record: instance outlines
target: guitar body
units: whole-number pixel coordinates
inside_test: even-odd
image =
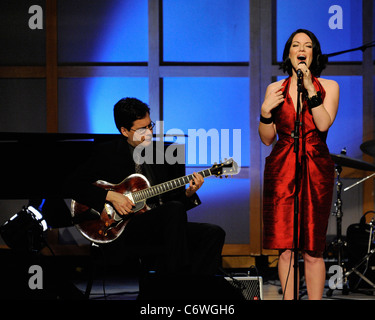
[[[71,210],[73,221],[76,221],[76,226],[83,236],[94,243],[108,243],[113,241],[121,235],[132,216],[143,213],[149,209],[146,204],[145,200],[137,202],[133,201],[131,193],[151,187],[148,181],[142,174],[133,174],[128,177],[118,184],[112,184],[102,180],[101,179],[93,184],[103,189],[121,193],[128,197],[135,203],[134,214],[126,216],[120,216],[110,202],[106,202],[104,208],[101,213],[85,205],[79,203],[74,200],[71,203]]]

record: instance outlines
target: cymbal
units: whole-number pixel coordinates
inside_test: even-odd
[[[360,149],[366,154],[370,155],[371,156],[375,156],[375,140],[370,140],[365,142],[360,145]]]
[[[335,164],[345,167],[346,167],[367,171],[375,171],[375,165],[372,164],[364,161],[348,157],[342,154],[330,154],[331,157]]]

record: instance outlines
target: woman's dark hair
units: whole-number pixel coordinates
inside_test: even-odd
[[[115,104],[114,109],[114,120],[117,128],[121,133],[121,127],[125,127],[129,131],[133,125],[133,121],[144,118],[149,112],[150,114],[150,109],[147,104],[135,98],[131,98],[127,97],[129,98],[124,98],[120,100]]]
[[[326,61],[323,56],[321,50],[320,44],[316,36],[311,31],[304,29],[299,29],[294,32],[290,36],[285,45],[283,53],[283,61],[280,66],[281,70],[282,68],[285,74],[286,71],[292,77],[292,66],[291,62],[289,58],[289,53],[292,42],[296,34],[300,33],[304,33],[309,36],[312,42],[313,50],[313,59],[310,68],[311,73],[316,77],[319,77],[322,71],[326,66]]]

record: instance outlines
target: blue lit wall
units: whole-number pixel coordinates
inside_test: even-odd
[[[164,51],[164,61],[199,62],[205,61],[212,62],[247,62],[249,59],[249,0],[237,0],[233,1],[223,0],[188,0],[163,0],[163,19],[164,23],[163,34],[164,43],[163,47]]]
[[[135,1],[127,0],[96,0],[94,4],[89,0],[65,0],[58,2],[59,17],[58,21],[59,41],[59,63],[77,63],[103,62],[107,63],[128,62],[146,62],[148,58],[148,11],[147,0],[139,0]],[[136,97],[148,103],[148,80],[144,78],[104,77],[82,79],[60,79],[59,84],[59,132],[117,133],[113,118],[113,106],[120,99],[127,96]]]
[[[307,29],[313,32],[319,40],[324,54],[328,54],[362,46],[362,1],[354,0],[317,0],[313,2],[306,0],[277,0],[277,60],[282,62],[282,55],[285,43],[291,33],[300,28]],[[332,29],[329,25],[329,20],[333,17],[335,13],[329,13],[329,8],[334,5],[338,5],[342,8],[343,19],[342,29]],[[358,51],[341,55],[330,58],[330,61],[357,61],[362,59],[362,51]]]
[[[219,0],[194,0],[190,1],[178,0],[163,0],[163,52],[165,61],[180,62],[249,62],[249,0]],[[249,101],[249,78],[213,77],[175,77],[163,79],[164,117],[166,131],[176,128],[188,135],[190,129],[202,129],[206,132],[213,130],[219,133],[220,143],[223,138],[221,129],[229,129],[229,156],[233,156],[238,163],[245,167],[250,165]],[[203,205],[189,212],[189,221],[216,223],[227,231],[226,243],[248,243],[249,235],[249,208],[250,180],[246,178],[236,179],[221,179],[213,177],[205,179],[204,187],[198,191]],[[219,159],[215,159],[215,152],[211,150],[211,139],[207,138],[207,163],[200,161],[199,141],[195,150],[195,157],[191,157],[188,147],[187,171],[190,172],[194,166],[209,167],[214,161],[223,160],[223,149],[219,149]],[[240,139],[234,137],[235,130],[240,130]],[[234,149],[237,142],[240,146],[240,155]],[[191,158],[195,158],[195,162],[190,163]]]
[[[346,147],[348,156],[359,159],[362,159],[362,151],[359,149],[363,139],[363,111],[362,82],[362,77],[358,76],[328,76],[324,78],[335,80],[340,85],[340,98],[338,114],[335,121],[328,134],[327,143],[331,153],[339,154],[344,147]]]
[[[113,107],[116,102],[122,98],[127,96],[136,97],[148,103],[148,78],[98,77],[96,78],[72,79],[59,79],[59,132],[89,133],[118,133],[113,117]]]
[[[63,0],[65,1],[58,1],[58,55],[59,63],[72,63],[79,62],[83,63],[98,62],[146,62],[148,58],[148,11],[147,0],[94,0]]]
[[[147,0],[139,1],[96,1],[94,6],[88,6],[88,1],[76,2],[70,0],[59,3],[59,63],[90,62],[127,62],[148,61],[147,40]],[[164,0],[163,5],[163,17],[164,61],[175,61],[240,62],[249,60],[249,9],[247,0],[230,1],[226,0],[216,1],[172,1]],[[173,78],[164,80],[164,111],[165,130],[176,127],[187,133],[187,129],[242,129],[243,157],[241,162],[245,165],[249,166],[249,130],[248,125],[249,109],[248,78],[221,78],[189,79]],[[117,132],[113,122],[112,108],[115,102],[126,96],[134,96],[148,103],[148,80],[141,78],[106,78],[98,77],[87,79],[61,79],[59,85],[60,105],[60,131],[77,132],[108,133]]]
[[[236,159],[243,166],[250,166],[250,161],[249,156],[250,152],[249,129],[249,82],[248,78],[208,78],[204,77],[200,78],[188,78],[181,77],[177,78],[164,78],[164,110],[165,132],[169,131],[173,132],[174,128],[181,130],[183,133],[188,134],[190,129],[203,129],[203,134],[207,133],[211,130],[218,133],[218,138],[216,141],[222,142],[228,132],[229,142],[229,148],[225,148],[219,150],[219,156],[224,155],[227,149],[231,157],[237,155]],[[200,161],[199,154],[199,144],[197,141],[196,152],[196,157],[190,157],[191,159],[195,158],[195,162],[191,163],[187,160],[187,165],[210,165],[216,161],[223,160],[224,156],[214,159],[216,152],[211,150],[210,138],[208,139],[207,162]],[[235,133],[240,131],[240,137]],[[228,131],[222,131],[222,129],[228,129]],[[187,137],[186,142],[190,142]]]

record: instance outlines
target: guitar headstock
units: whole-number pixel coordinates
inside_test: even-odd
[[[212,175],[219,176],[221,177],[223,175],[227,176],[230,175],[234,175],[238,174],[238,166],[236,162],[231,158],[219,164],[217,164],[215,163],[210,169]]]

